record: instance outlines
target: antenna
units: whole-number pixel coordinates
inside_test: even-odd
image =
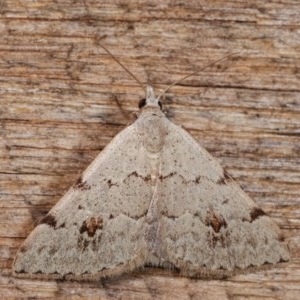
[[[157,99],[158,100],[171,88],[180,82],[184,81],[186,79],[197,74],[214,65],[221,61],[226,60],[230,57],[238,54],[241,52],[236,52],[225,56],[215,61],[196,71],[189,74],[174,82],[170,85],[161,93]],[[99,42],[98,41],[98,45],[106,51],[114,61],[116,61],[129,75],[140,85],[143,90],[145,90],[145,87],[142,82],[138,79],[137,79],[135,75],[117,59],[108,49]]]
[[[133,74],[133,73],[128,70],[127,67],[124,66],[110,51],[100,43],[98,41],[99,46],[105,50],[110,56],[113,59],[130,75],[131,75],[132,78],[135,79],[135,80],[142,88],[144,92],[145,88],[145,87],[140,80],[137,79]]]
[[[225,56],[213,62],[198,70],[189,74],[174,82],[170,85],[159,95],[158,100],[159,100],[162,95],[163,95],[172,87],[186,79],[201,72],[210,67],[216,64],[221,61],[226,60],[230,57],[236,55],[240,53],[241,52],[236,52]]]

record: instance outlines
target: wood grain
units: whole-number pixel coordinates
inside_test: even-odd
[[[296,1],[190,1],[105,1],[10,1],[0,2],[0,262],[0,294],[3,299],[37,298],[100,299],[300,299],[300,56],[300,3]],[[225,281],[187,279],[171,271],[149,268],[117,278],[88,283],[22,280],[11,277],[10,268],[18,247],[38,222],[69,188],[80,174],[111,139],[114,135],[131,122],[131,112],[137,111],[137,104],[144,92],[134,80],[99,47],[101,41],[141,82],[153,85],[158,92],[173,82],[219,58],[234,52],[240,52],[234,58],[220,63],[175,86],[164,96],[164,110],[172,121],[185,127],[208,150],[212,153],[256,202],[279,224],[288,240],[292,255],[292,261],[284,268],[237,276]]]

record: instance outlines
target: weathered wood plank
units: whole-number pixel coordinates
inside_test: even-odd
[[[21,1],[9,0],[0,3],[0,254],[0,294],[2,298],[57,297],[72,299],[84,298],[165,299],[299,299],[300,295],[300,110],[300,36],[299,32],[300,2],[291,0],[262,2],[252,1],[150,1],[72,1]],[[176,80],[229,53],[240,52],[235,58],[216,65],[177,85],[164,97],[164,109],[171,120],[186,127],[196,139],[219,160],[245,190],[281,227],[289,242],[293,258],[288,267],[233,277],[226,281],[187,279],[168,271],[150,269],[96,283],[61,282],[13,279],[10,274],[12,260],[19,246],[36,224],[67,190],[86,167],[107,144],[115,134],[131,121],[130,113],[137,110],[136,106],[143,93],[138,84],[98,46],[100,41],[143,82],[152,84],[158,91]]]

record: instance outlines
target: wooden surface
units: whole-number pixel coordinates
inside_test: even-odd
[[[0,299],[25,298],[112,299],[300,299],[300,55],[300,1],[158,1],[96,1],[21,1],[9,0],[0,3],[0,266]],[[118,131],[131,121],[130,112],[137,111],[136,106],[143,93],[138,84],[107,55],[99,45],[100,40],[141,82],[153,84],[157,92],[180,78],[229,53],[240,52],[236,57],[206,70],[174,87],[165,97],[164,108],[168,117],[174,122],[183,125],[208,150],[212,153],[255,201],[279,224],[287,238],[292,255],[292,261],[284,268],[238,276],[225,280],[198,280],[183,278],[172,272],[159,269],[147,269],[117,278],[88,283],[24,280],[11,277],[12,260],[19,246],[38,222],[69,188],[81,173]]]

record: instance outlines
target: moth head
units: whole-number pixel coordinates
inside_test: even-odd
[[[139,107],[140,109],[144,107],[159,107],[161,110],[162,108],[162,104],[160,100],[159,102],[159,98],[156,98],[152,87],[151,86],[147,86],[146,89],[146,98],[141,99],[139,102]]]

